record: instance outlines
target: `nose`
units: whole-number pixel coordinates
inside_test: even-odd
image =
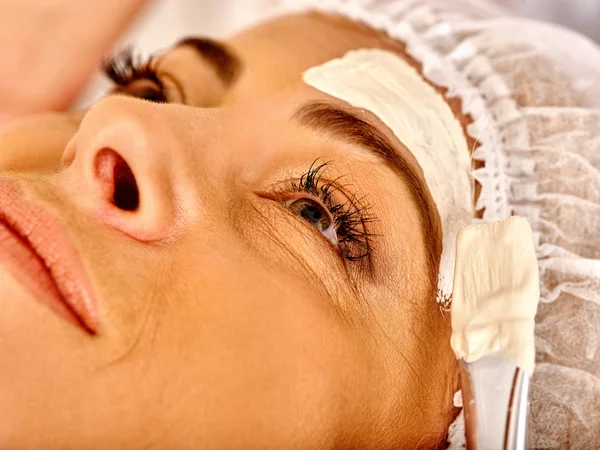
[[[190,195],[188,171],[182,145],[161,120],[161,114],[156,110],[162,106],[124,97],[108,97],[95,104],[85,116],[77,133],[67,147],[63,156],[63,162],[69,166],[62,174],[65,191],[71,193],[73,202],[97,220],[137,240],[144,241],[162,240],[173,236],[182,218],[184,199]]]

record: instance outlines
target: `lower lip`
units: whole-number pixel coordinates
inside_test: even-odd
[[[34,298],[68,321],[80,327],[82,325],[77,315],[71,310],[58,289],[48,269],[41,258],[15,233],[6,226],[0,222],[0,262],[19,283],[32,294]]]

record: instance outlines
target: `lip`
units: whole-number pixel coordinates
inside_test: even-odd
[[[80,259],[69,239],[56,218],[38,206],[25,202],[18,184],[13,181],[0,179],[0,262],[23,287],[30,291],[34,298],[60,316],[91,334],[95,334],[97,327],[97,303]]]

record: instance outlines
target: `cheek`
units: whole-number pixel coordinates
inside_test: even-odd
[[[47,113],[20,120],[0,129],[0,172],[7,171],[21,172],[44,171],[56,170],[60,167],[62,154],[69,141],[78,129],[78,119],[74,116],[56,113]]]
[[[302,279],[271,266],[250,255],[237,255],[235,250],[221,248],[195,259],[194,263],[179,267],[170,287],[169,305],[163,306],[154,338],[151,357],[157,367],[173,367],[177,374],[177,384],[162,378],[162,372],[156,371],[159,388],[174,398],[187,398],[182,413],[195,429],[211,433],[216,447],[220,439],[264,433],[265,443],[283,445],[290,434],[302,440],[326,433],[337,422],[343,399],[350,386],[359,384],[352,368],[361,366],[359,359],[361,343],[353,341],[326,303],[332,300],[320,296]],[[223,436],[217,436],[222,424],[227,424]],[[244,444],[241,440],[236,447],[243,448]]]

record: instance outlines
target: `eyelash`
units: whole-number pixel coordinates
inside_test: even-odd
[[[146,80],[152,82],[156,87],[162,98],[154,101],[167,102],[166,88],[155,67],[155,62],[153,57],[144,58],[136,54],[131,48],[127,48],[105,61],[102,66],[102,70],[107,77],[116,85],[122,88],[126,88],[136,81],[141,80]]]
[[[280,198],[290,193],[305,193],[320,199],[333,218],[338,241],[338,250],[345,260],[353,262],[369,258],[372,252],[371,239],[375,236],[367,230],[368,224],[375,222],[375,217],[370,214],[371,206],[355,196],[347,193],[348,185],[339,183],[342,177],[329,181],[322,180],[323,175],[329,163],[318,164],[318,160],[315,160],[307,171],[299,178],[290,178],[284,182],[284,186],[279,193]],[[333,194],[340,191],[347,201],[340,202],[338,197]]]

